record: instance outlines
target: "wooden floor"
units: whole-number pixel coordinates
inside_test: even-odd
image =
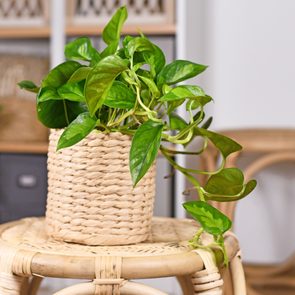
[[[258,289],[254,290],[258,293],[252,294],[255,295],[288,295],[294,295],[295,293],[295,289],[293,288],[275,288],[269,289],[265,288],[267,289]],[[250,294],[248,295],[252,295],[250,292]]]

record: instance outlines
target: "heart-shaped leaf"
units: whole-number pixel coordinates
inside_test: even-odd
[[[243,185],[242,191],[238,194],[234,196],[230,196],[215,194],[210,194],[206,192],[204,193],[205,195],[206,200],[211,200],[221,202],[228,202],[237,201],[245,197],[251,193],[255,188],[257,184],[256,180],[250,180],[249,182]]]
[[[74,120],[71,123],[64,131],[59,139],[57,147],[57,150],[74,145],[83,139],[95,128],[96,124],[96,119],[92,118],[88,112],[83,112],[85,113],[82,113]]]
[[[157,78],[158,81],[158,85],[168,84],[169,85],[175,84],[179,82],[184,81],[195,76],[196,76],[206,70],[207,66],[194,63],[189,61],[183,60],[176,60],[171,63],[167,65],[162,69]]]
[[[188,85],[180,85],[182,86],[178,86],[172,89],[158,100],[161,101],[173,101],[190,98],[191,99],[197,99],[198,97],[202,97],[206,95],[202,88],[198,86]]]
[[[201,224],[205,231],[213,235],[220,235],[224,233],[232,227],[232,223],[228,217],[212,206],[205,202],[201,201],[190,201],[183,204],[186,211],[195,219]]]
[[[205,191],[211,194],[226,195],[231,196],[235,196],[241,192],[243,190],[244,178],[243,174],[241,170],[237,168],[224,168],[218,173],[210,176],[204,188]]]
[[[128,62],[115,55],[111,55],[101,60],[92,70],[88,75],[86,80],[85,89],[85,96],[89,111],[91,116],[94,116],[95,112],[102,106],[110,88],[115,78],[122,72],[127,69]]]
[[[162,132],[164,125],[150,120],[141,125],[137,130],[132,140],[132,146],[131,144],[129,163],[133,183],[134,187],[146,173],[153,163],[157,155],[160,145]]]

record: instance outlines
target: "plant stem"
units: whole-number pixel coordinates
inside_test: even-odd
[[[177,164],[162,148],[162,146],[160,146],[160,149],[162,153],[171,165],[176,169],[183,173],[188,179],[195,187],[199,192],[200,185],[198,181],[191,175],[187,172],[187,169]]]
[[[168,153],[173,155],[177,154],[192,155],[198,155],[202,154],[207,147],[208,139],[207,141],[207,137],[204,141],[203,147],[198,151],[196,152],[182,151],[176,150],[172,150],[168,149],[163,146],[162,148]]]
[[[68,116],[67,108],[65,100],[63,100],[63,104],[65,117],[67,124],[68,126],[70,124]]]

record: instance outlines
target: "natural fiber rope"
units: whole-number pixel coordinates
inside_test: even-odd
[[[31,262],[33,257],[36,253],[31,252],[27,251],[19,251],[18,249],[9,247],[7,246],[1,245],[0,250],[0,295],[10,295],[20,294],[21,288],[23,283],[27,276],[31,276]]]
[[[50,137],[48,160],[48,199],[46,217],[48,234],[59,240],[91,245],[120,245],[137,243],[146,240],[150,232],[155,190],[155,166],[151,168],[145,177],[133,188],[129,167],[129,154],[131,143],[130,137],[117,132],[106,134],[94,131],[85,139],[73,146],[56,152],[56,145],[62,130],[52,130]]]
[[[29,277],[32,276],[31,267],[32,260],[35,255],[38,254],[35,252],[22,250],[18,250],[15,256],[12,267],[12,272],[17,275]]]
[[[95,261],[95,270],[96,278],[93,282],[95,285],[95,295],[120,295],[120,288],[124,281],[121,277],[122,258],[117,256],[98,256]]]
[[[220,274],[216,264],[214,253],[203,249],[196,249],[195,252],[202,258],[204,265],[205,269],[201,271],[195,273],[192,277],[192,282],[195,293],[195,295],[222,295],[222,289],[223,281]]]

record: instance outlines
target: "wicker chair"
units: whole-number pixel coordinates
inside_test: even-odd
[[[228,166],[236,166],[238,159],[246,154],[254,154],[258,157],[244,169],[246,179],[250,179],[258,172],[272,165],[283,162],[295,161],[295,130],[289,129],[249,129],[245,130],[231,130],[220,132],[234,139],[242,145],[243,149],[241,153],[236,153],[229,159]],[[295,290],[294,279],[295,281],[295,254],[286,261],[277,265],[244,265],[247,281],[248,295],[276,294],[294,294]],[[213,169],[216,167],[217,159],[216,151],[211,148],[209,152],[203,157],[202,162],[209,169]],[[228,203],[212,203],[221,210],[233,220],[235,213],[236,202]]]

